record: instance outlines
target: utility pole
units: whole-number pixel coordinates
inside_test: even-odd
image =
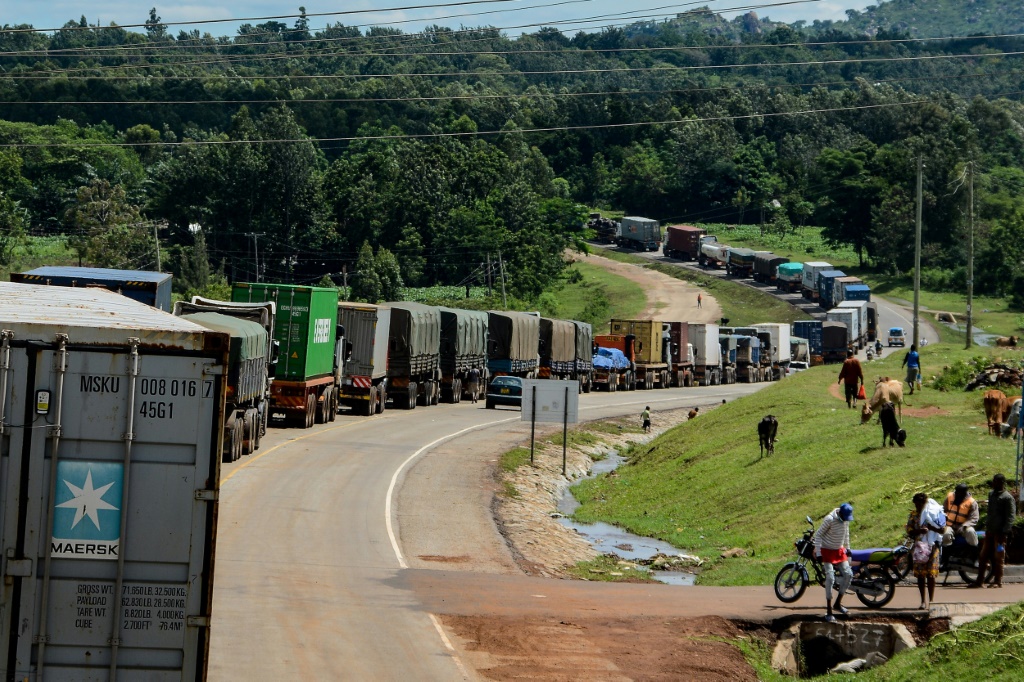
[[[491,258],[488,252],[487,257],[486,281],[488,292],[488,297],[492,296],[492,273]]]
[[[161,259],[160,244],[158,235],[158,231],[159,227],[158,223],[154,222],[153,224],[154,234],[154,238],[156,246],[156,271],[159,272],[162,270],[161,263]]]
[[[258,238],[266,235],[263,233],[251,233],[245,233],[245,236],[253,239],[254,254],[255,260],[255,279],[258,284],[260,281],[260,266],[258,250]]]
[[[343,278],[343,286],[345,293],[346,299],[349,295],[348,293],[347,274],[348,276],[347,269],[347,263],[344,263],[342,272]]]
[[[969,166],[968,198],[969,208],[969,231],[967,277],[966,337],[965,349],[971,349],[973,340],[973,320],[972,313],[973,291],[974,239],[974,198],[973,191],[974,169],[974,162],[970,161]]]
[[[915,240],[914,283],[913,322],[913,343],[915,347],[920,348],[919,329],[919,307],[921,254],[922,214],[923,199],[922,194],[923,159],[919,154],[917,168],[917,194]]]
[[[502,305],[503,309],[507,309],[507,305],[505,283],[505,274],[502,257],[501,256],[501,252],[499,249],[498,254],[501,280],[502,300]]]

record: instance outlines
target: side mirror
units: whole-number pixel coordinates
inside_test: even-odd
[[[813,521],[809,515],[805,517],[805,518],[808,524],[812,524],[813,526]]]
[[[279,359],[280,342],[277,340],[273,340],[271,343],[271,351],[270,364],[275,365],[278,363]]]

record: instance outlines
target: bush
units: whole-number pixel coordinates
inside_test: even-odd
[[[977,356],[968,361],[959,360],[944,368],[941,374],[932,383],[933,388],[943,391],[963,390],[970,381],[985,367],[990,363],[989,357]]]

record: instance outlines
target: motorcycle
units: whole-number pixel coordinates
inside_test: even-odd
[[[943,585],[947,585],[949,574],[955,571],[963,582],[968,583],[976,581],[978,573],[978,561],[982,542],[985,536],[985,531],[977,530],[978,546],[971,546],[962,536],[956,536],[951,545],[941,547],[939,565],[939,572],[944,576]],[[896,572],[898,582],[907,578],[912,570],[913,562],[910,556],[914,542],[913,538],[907,537],[901,546],[903,550]]]
[[[855,593],[860,601],[869,608],[882,608],[892,600],[898,580],[897,568],[903,555],[910,552],[905,547],[852,550],[850,560],[853,576],[849,589]],[[814,554],[813,536],[815,531],[812,519],[808,516],[806,520],[810,527],[794,543],[799,557],[796,561],[787,563],[777,574],[774,584],[776,597],[784,603],[792,603],[801,598],[812,579],[808,567],[813,570],[813,581],[823,587],[825,582],[824,567],[822,560]]]
[[[874,356],[873,351],[869,348],[866,352],[866,358],[869,362],[873,360]]]

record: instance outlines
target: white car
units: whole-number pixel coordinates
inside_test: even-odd
[[[898,345],[902,347],[905,346],[905,333],[903,328],[894,327],[889,329],[887,340],[887,345],[890,347]]]

